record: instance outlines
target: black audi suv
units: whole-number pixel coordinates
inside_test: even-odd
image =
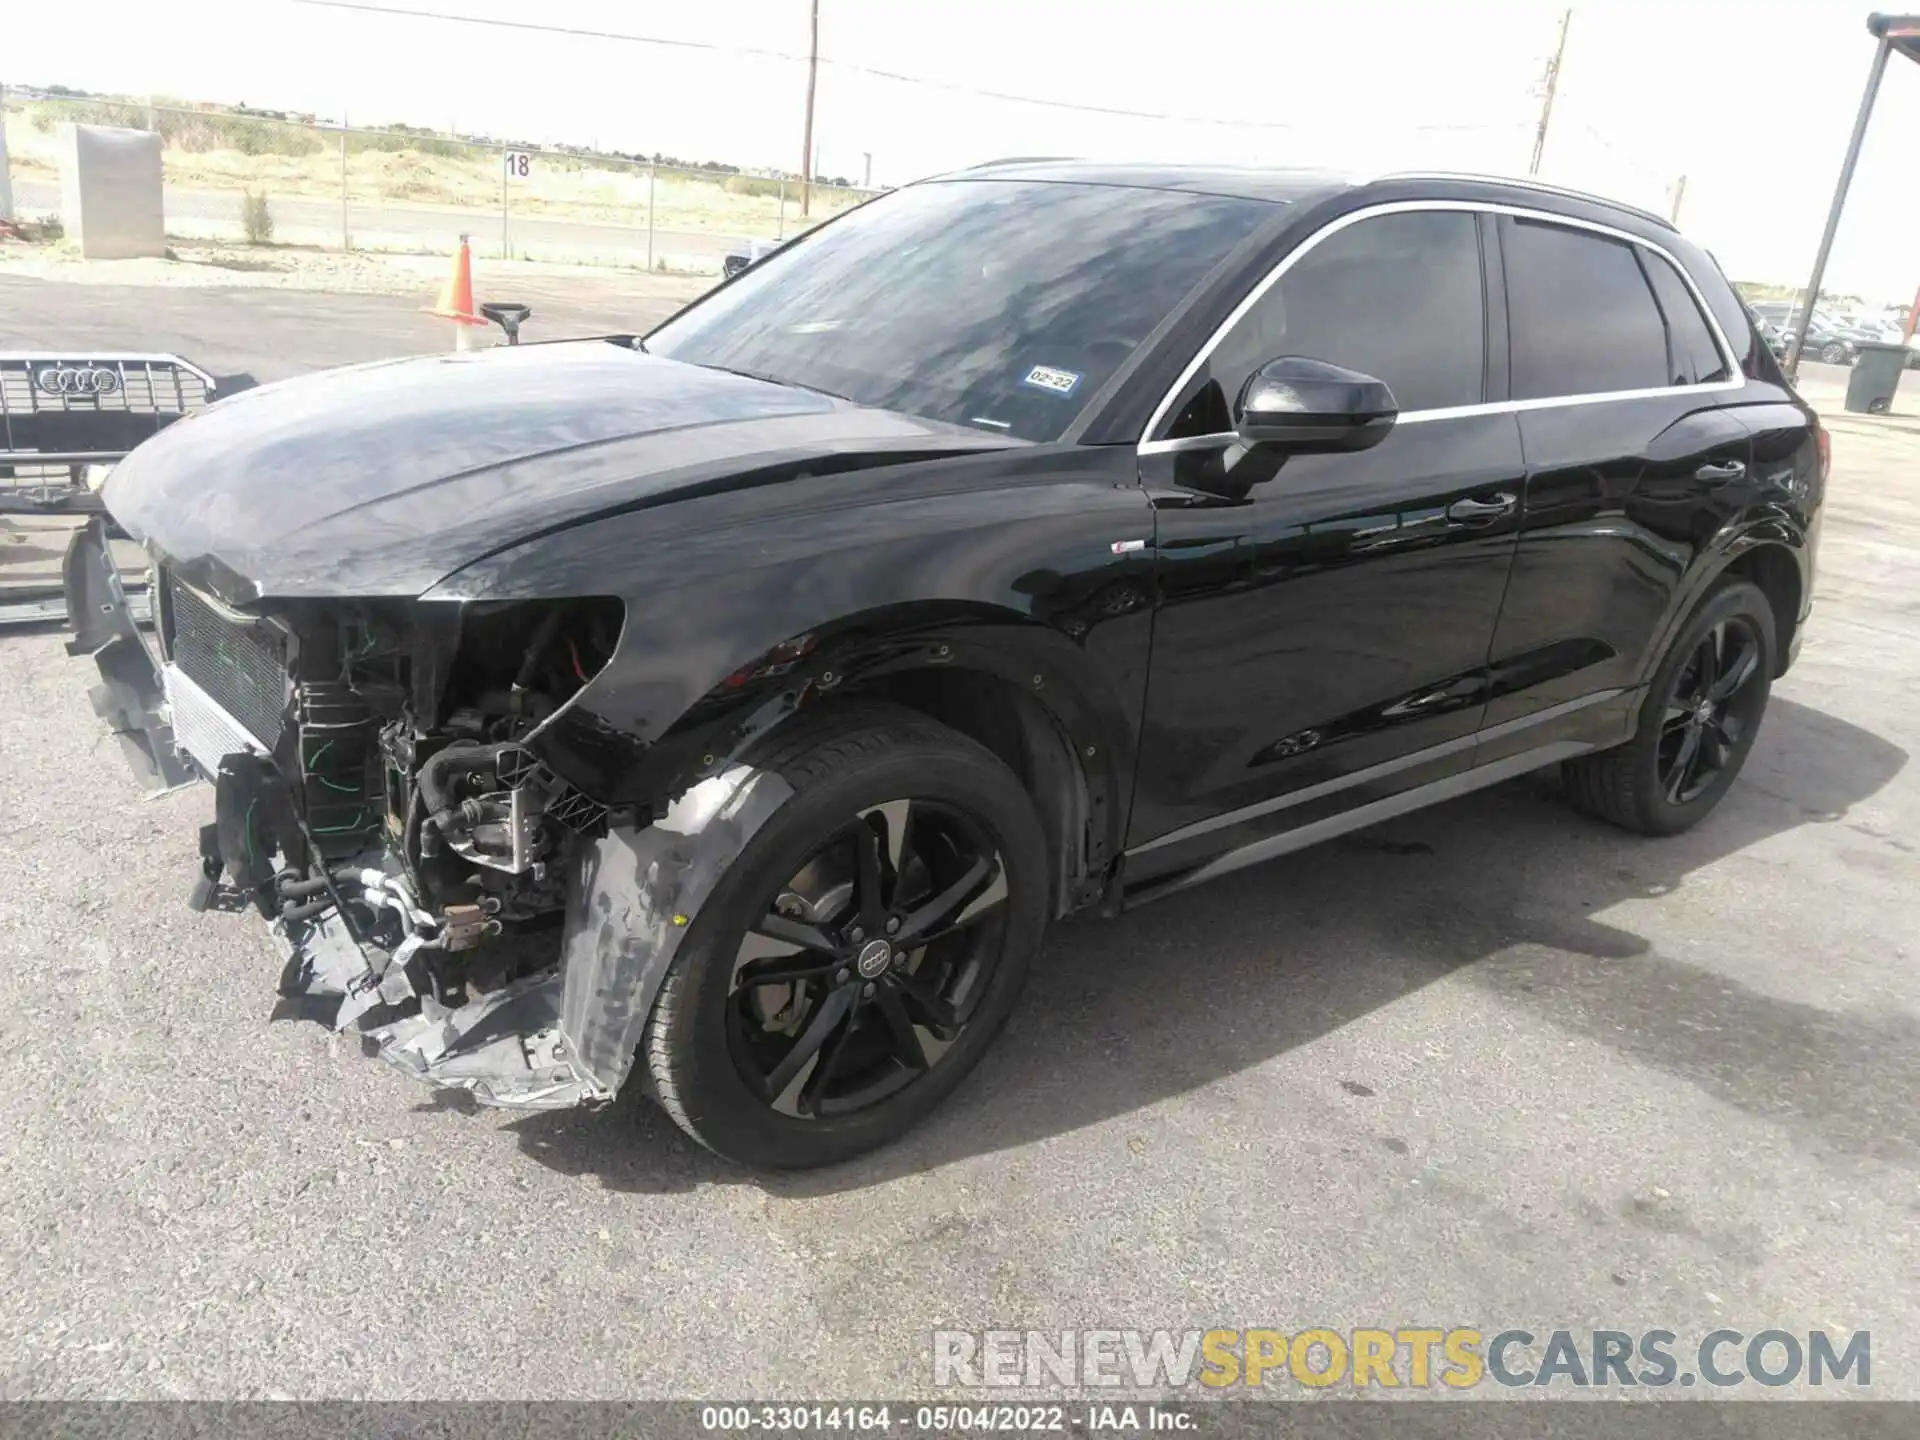
[[[152,555],[155,635],[134,628],[97,520],[68,556],[75,647],[100,662],[96,706],[161,783],[213,782],[194,903],[261,912],[284,959],[281,990],[418,1077],[506,1106],[596,1105],[635,1085],[706,1146],[755,1166],[817,1166],[891,1140],[954,1089],[1013,1008],[1049,921],[1086,908],[1111,912],[1523,772],[1556,765],[1578,810],[1653,836],[1700,822],[1732,785],[1800,639],[1811,598],[1827,442],[1712,259],[1658,216],[1532,183],[1419,173],[1356,181],[1326,174],[1031,162],[987,166],[900,189],[802,235],[647,334],[344,368],[224,399],[139,446],[105,484],[106,508]]]

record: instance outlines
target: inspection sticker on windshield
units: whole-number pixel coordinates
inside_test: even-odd
[[[1065,395],[1071,394],[1081,378],[1079,373],[1037,364],[1027,373],[1022,383],[1054,394]]]

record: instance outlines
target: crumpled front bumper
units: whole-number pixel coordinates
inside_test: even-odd
[[[616,828],[584,849],[571,877],[559,967],[452,1012],[424,1005],[420,1015],[375,1032],[383,1057],[431,1083],[467,1089],[485,1104],[549,1108],[610,1099],[627,1079],[657,993],[695,916],[749,840],[793,792],[777,773],[737,764],[692,787],[652,826]]]
[[[644,828],[620,827],[584,848],[571,876],[559,963],[452,1009],[422,995],[418,1013],[368,1029],[382,1059],[432,1085],[468,1090],[481,1104],[545,1110],[605,1102],[615,1096],[628,1076],[654,1001],[686,932],[741,849],[793,791],[780,775],[738,764],[691,788],[658,821]],[[334,1023],[340,1029],[382,1004],[402,1001],[413,991],[378,948],[357,946],[333,909],[313,924],[275,922],[275,938],[288,962],[282,990],[311,997],[341,997]]]
[[[176,744],[158,658],[138,627],[148,616],[148,604],[135,605],[112,554],[105,517],[95,515],[71,537],[63,564],[66,619],[75,636],[65,645],[69,654],[91,656],[103,682],[89,691],[95,713],[108,723],[135,775],[149,788],[170,789],[193,782],[197,773]]]
[[[603,1102],[615,1096],[629,1074],[653,1001],[692,923],[739,852],[793,792],[781,775],[734,762],[690,788],[649,826],[616,828],[581,846],[569,878],[565,919],[556,963],[452,1008],[415,989],[404,944],[392,951],[361,938],[337,904],[307,918],[271,920],[271,936],[284,961],[280,993],[335,1029],[358,1028],[375,1042],[380,1057],[426,1083],[465,1090],[489,1106],[548,1109]],[[67,579],[74,637],[68,652],[93,656],[105,682],[94,690],[95,709],[118,734],[137,774],[168,787],[212,778],[221,816],[246,809],[254,786],[279,783],[270,763],[258,755],[192,759],[175,740],[173,707],[160,663],[136,628],[99,520],[77,535],[68,556]],[[196,892],[203,904],[223,879],[248,875],[231,826],[217,821],[202,830],[203,873]],[[229,887],[227,909],[251,904],[251,891]],[[382,1018],[416,999],[418,1010],[399,1019]]]

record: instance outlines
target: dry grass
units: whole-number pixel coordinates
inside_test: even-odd
[[[654,225],[663,230],[769,235],[793,228],[798,218],[797,193],[782,201],[780,182],[757,177],[661,171],[651,188],[646,167],[590,157],[535,156],[529,178],[509,181],[509,204],[512,214],[645,227],[650,204]],[[338,136],[276,123],[207,116],[205,125],[168,125],[163,111],[163,165],[166,184],[183,189],[260,193],[270,199],[300,197],[338,199],[342,189]],[[350,200],[493,211],[500,207],[503,161],[500,152],[452,145],[430,137],[382,137],[377,148],[351,136],[345,177]],[[79,110],[37,101],[6,106],[7,141],[16,176],[39,179],[57,176],[59,119],[134,120],[97,106]],[[823,219],[863,198],[858,193],[815,189],[810,220]]]

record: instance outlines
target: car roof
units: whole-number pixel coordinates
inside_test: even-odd
[[[1070,159],[1018,158],[994,161],[931,178],[940,181],[981,180],[1017,180],[1119,186],[1216,195],[1281,203],[1292,203],[1339,192],[1359,182],[1353,177],[1326,170],[1261,168],[1141,163],[1109,163]]]
[[[1589,218],[1599,214],[1616,222],[1628,221],[1627,230],[1674,233],[1675,227],[1664,217],[1641,208],[1582,191],[1514,177],[1438,171],[1403,171],[1364,176],[1323,168],[1275,168],[1159,163],[1116,163],[1052,157],[1019,157],[992,161],[968,169],[931,177],[936,182],[991,179],[1124,186],[1250,199],[1279,204],[1305,204],[1348,192],[1378,192],[1382,200],[1410,198],[1416,194],[1433,198],[1510,204]]]

